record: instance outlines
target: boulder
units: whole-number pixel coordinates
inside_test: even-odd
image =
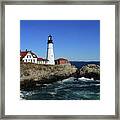
[[[86,65],[76,71],[75,77],[79,77],[80,79],[80,77],[91,78],[89,79],[93,78],[95,80],[100,80],[100,66],[95,64],[90,64]]]

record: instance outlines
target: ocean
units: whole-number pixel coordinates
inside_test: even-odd
[[[94,80],[81,79],[76,80],[75,81],[73,77],[66,79],[62,81],[60,81],[50,84],[46,84],[42,87],[35,89],[37,90],[29,91],[21,91],[21,99],[32,100],[99,100],[100,98],[100,81],[98,80],[94,81]]]
[[[26,91],[22,90],[20,92],[20,98],[26,100],[100,100],[100,80],[92,80],[85,78],[78,78],[77,81],[74,77],[70,77],[70,78],[62,80],[62,81],[55,82],[50,84],[45,84],[42,86],[38,87],[34,90],[30,91]],[[76,66],[76,67],[80,68],[84,65],[88,64],[88,61],[87,63],[85,62],[79,63],[81,62],[72,62],[71,64]],[[89,62],[89,64],[101,64],[98,62]]]
[[[77,67],[78,68],[80,68],[84,66],[85,65],[89,64],[93,64],[100,65],[100,62],[98,61],[87,61],[89,62],[81,61],[70,61],[71,65],[73,65]]]

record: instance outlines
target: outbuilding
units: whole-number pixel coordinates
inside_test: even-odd
[[[55,64],[59,65],[60,64],[70,64],[70,62],[66,59],[62,58],[57,59],[55,60]]]

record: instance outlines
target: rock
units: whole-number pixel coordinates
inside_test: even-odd
[[[73,66],[69,65],[43,65],[39,64],[27,63],[21,63],[20,66],[20,74],[21,88],[27,88],[32,87],[34,88],[36,84],[41,84],[54,82],[60,80],[62,80],[69,77],[76,72],[77,69]]]
[[[93,64],[89,64],[84,66],[80,69],[78,69],[74,66],[70,65],[45,65],[29,63],[21,63],[20,66],[20,83],[21,87],[19,88],[24,89],[35,89],[37,83],[38,84],[45,84],[54,82],[58,81],[71,77],[82,78],[80,77],[91,78],[89,79],[93,78],[95,80],[100,80],[100,66],[98,65]]]
[[[93,64],[89,64],[82,67],[82,68],[77,70],[75,76],[76,77],[80,77],[91,78],[89,79],[93,78],[95,80],[100,80],[100,66],[98,65]]]

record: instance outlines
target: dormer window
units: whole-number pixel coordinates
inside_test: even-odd
[[[31,55],[27,55],[27,58],[31,58]]]
[[[34,54],[33,57],[36,57]]]

